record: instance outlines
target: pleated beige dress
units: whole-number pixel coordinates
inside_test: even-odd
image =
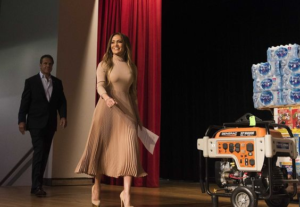
[[[97,69],[97,90],[100,95],[106,93],[111,97],[117,101],[117,105],[110,108],[106,105],[105,101],[101,98],[99,100],[94,111],[92,122],[84,152],[75,170],[75,173],[83,173],[94,176],[98,173],[117,178],[117,177],[129,175],[136,177],[142,177],[147,175],[142,166],[140,161],[139,146],[137,131],[137,119],[138,115],[137,110],[137,106],[129,93],[129,88],[133,82],[133,78],[129,67],[126,62],[119,57],[114,55],[113,58],[114,66],[108,78],[110,79],[111,83],[110,88],[105,88],[105,66],[100,63]]]

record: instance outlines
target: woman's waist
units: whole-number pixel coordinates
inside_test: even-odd
[[[112,94],[128,94],[129,96],[129,90],[117,89],[108,89],[107,91]]]

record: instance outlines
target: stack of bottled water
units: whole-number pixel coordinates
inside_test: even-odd
[[[268,48],[267,53],[267,62],[255,64],[252,65],[253,90],[253,100],[255,108],[282,107],[282,106],[300,104],[300,53],[300,46],[297,44],[290,44],[288,45],[272,47]]]

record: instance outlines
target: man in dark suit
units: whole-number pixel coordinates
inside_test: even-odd
[[[33,148],[34,149],[32,165],[32,182],[31,193],[39,197],[47,195],[46,194],[42,187],[43,183],[43,177],[46,166],[53,137],[57,128],[57,112],[59,113],[60,119],[60,124],[64,129],[67,125],[67,104],[63,89],[62,81],[59,79],[51,75],[52,67],[54,63],[52,56],[48,55],[43,55],[40,59],[40,72],[37,74],[25,80],[25,87],[22,95],[18,118],[19,130],[23,135],[27,129],[31,136]]]

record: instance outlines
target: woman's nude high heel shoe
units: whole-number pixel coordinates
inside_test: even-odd
[[[133,206],[125,206],[125,200],[123,194],[123,190],[120,195],[121,205],[121,207],[135,207]]]
[[[100,200],[93,200],[93,197],[91,200],[93,207],[100,207]],[[92,187],[92,196],[93,194],[94,184]]]

